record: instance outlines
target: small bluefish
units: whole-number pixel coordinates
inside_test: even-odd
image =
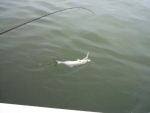
[[[92,60],[88,59],[89,53],[90,52],[88,52],[86,57],[80,60],[80,59],[75,60],[77,61],[62,61],[54,60],[58,63],[56,64],[63,64],[72,68],[72,67],[85,64],[91,61]]]

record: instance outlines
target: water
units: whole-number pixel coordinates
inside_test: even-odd
[[[97,0],[56,0],[49,1],[45,0],[19,0],[0,0],[0,33],[8,29],[30,20],[48,13],[56,11],[64,8],[80,6],[88,8],[97,14],[95,16],[86,10],[78,9],[67,10],[41,19],[16,29],[0,36],[0,102],[18,104],[58,108],[79,110],[92,111],[108,113],[146,113],[150,112],[150,49],[150,4],[149,0]],[[72,68],[62,65],[56,65],[53,59],[64,60],[74,60],[85,57],[88,51],[90,54],[91,63],[85,65]]]

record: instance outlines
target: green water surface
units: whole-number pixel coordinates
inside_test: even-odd
[[[0,36],[0,103],[6,103],[39,106],[68,109],[90,111],[109,113],[146,113],[150,112],[150,0],[48,0],[0,0],[0,33],[8,29],[30,20],[46,14],[52,12],[65,8],[74,7],[78,6],[88,8],[93,11],[95,15],[91,14],[89,11],[81,9],[73,9],[58,13],[41,19],[11,31]],[[64,65],[57,65],[53,59],[57,59],[63,61],[81,59],[85,57],[87,52],[90,53],[89,57],[92,61],[85,65],[70,68]]]

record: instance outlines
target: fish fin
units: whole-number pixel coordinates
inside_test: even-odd
[[[88,59],[89,53],[90,52],[87,52],[87,56],[83,59]]]

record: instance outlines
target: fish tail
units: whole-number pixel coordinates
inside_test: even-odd
[[[61,61],[60,61],[53,59],[56,63],[57,64],[61,64]]]

